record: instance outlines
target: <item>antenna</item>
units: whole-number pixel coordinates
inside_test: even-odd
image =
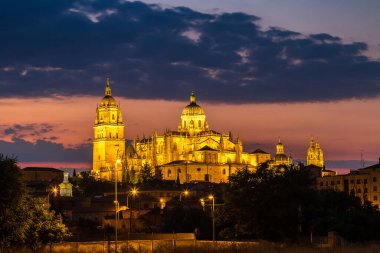
[[[361,168],[364,168],[365,166],[364,154],[364,150],[362,149],[360,150],[361,154]]]

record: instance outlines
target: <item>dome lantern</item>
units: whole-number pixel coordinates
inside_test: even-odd
[[[106,81],[105,96],[112,96],[112,93],[110,85],[110,79],[111,78],[107,77]]]
[[[193,89],[190,97],[190,104],[196,104],[196,99],[195,94]]]

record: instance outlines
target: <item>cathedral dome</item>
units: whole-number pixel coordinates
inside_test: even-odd
[[[116,106],[117,104],[115,99],[111,96],[106,95],[101,101],[100,104],[102,106]]]
[[[196,100],[194,92],[193,91],[190,97],[190,104],[185,107],[182,112],[182,116],[189,115],[205,115],[204,111],[203,111],[202,107],[196,104]]]

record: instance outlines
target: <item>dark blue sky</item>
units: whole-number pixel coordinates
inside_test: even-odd
[[[237,103],[266,102],[324,101],[352,98],[365,98],[377,96],[380,91],[380,62],[366,57],[367,44],[363,42],[345,43],[333,33],[305,34],[280,28],[281,24],[276,27],[262,29],[260,25],[261,17],[243,13],[205,14],[185,7],[164,8],[139,2],[115,1],[8,1],[0,1],[1,18],[0,27],[0,64],[2,97],[34,97],[58,95],[92,95],[101,93],[102,86],[96,85],[107,75],[112,77],[114,87],[120,89],[122,96],[132,98],[160,98],[172,100],[184,99],[192,88],[207,95],[207,101]]]

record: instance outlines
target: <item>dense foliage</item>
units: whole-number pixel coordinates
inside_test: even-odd
[[[183,203],[177,202],[177,204],[170,208],[165,208],[162,218],[161,223],[161,232],[168,233],[193,233],[197,230],[198,239],[208,239],[212,238],[212,229],[211,225],[212,223],[211,216],[210,212],[206,212],[199,208],[189,207],[184,207]]]
[[[33,198],[27,195],[22,179],[21,169],[16,165],[16,159],[6,157],[0,154],[0,188],[0,251],[7,250],[13,247],[29,247],[36,251],[41,246],[48,243],[61,241],[70,234],[67,228],[62,222],[61,217],[55,215],[54,211],[50,211],[48,206],[45,200]]]
[[[362,204],[360,200],[343,192],[327,191],[315,191],[312,175],[301,165],[268,169],[265,164],[259,168],[256,173],[251,172],[245,168],[230,177],[230,182],[226,188],[224,197],[225,205],[219,209],[218,220],[220,236],[227,239],[263,239],[275,241],[281,241],[288,240],[295,241],[300,237],[309,235],[311,231],[316,235],[326,235],[328,231],[335,231],[346,239],[352,241],[358,241],[380,239],[380,233],[378,229],[380,222],[380,213],[369,203]]]

